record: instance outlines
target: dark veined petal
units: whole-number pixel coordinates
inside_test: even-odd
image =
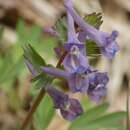
[[[68,107],[65,109],[60,109],[61,114],[63,117],[64,118],[67,120],[72,121],[76,119],[78,117],[83,114],[83,110],[79,101],[75,99],[70,98],[69,101]]]
[[[64,68],[68,71],[71,72],[75,71],[79,66],[89,67],[88,66],[88,60],[85,53],[86,53],[85,50],[85,46],[82,44],[66,44],[65,47],[66,51],[68,48],[68,53],[64,60],[63,61]]]
[[[48,86],[46,89],[46,90],[52,99],[54,104],[54,106],[55,108],[60,110],[61,114],[62,115],[64,119],[71,121],[75,119],[83,113],[83,110],[81,106],[79,101],[75,99],[69,98],[68,95],[57,89],[52,86]]]
[[[107,87],[106,86],[109,80],[108,75],[107,77],[107,73],[104,73],[97,72],[93,73],[88,76],[89,80],[89,82],[88,93],[87,91],[89,98],[90,96],[90,100],[91,99],[98,103],[102,98],[102,97],[106,95]]]
[[[58,109],[62,109],[66,108],[67,103],[68,105],[69,99],[69,98],[67,94],[63,94],[65,93],[57,89],[52,86],[49,86],[49,88],[48,86],[46,90],[52,99],[54,103],[54,107]]]
[[[87,78],[86,72],[86,68],[85,68],[81,66],[75,71],[75,72],[71,74],[70,78],[68,80],[70,90],[74,93],[77,92],[81,92],[86,93],[88,89],[89,83],[88,76]]]
[[[64,45],[64,49],[69,52],[73,50],[71,49],[76,46],[78,48],[79,52],[86,56],[86,51],[85,44],[71,43],[67,43]]]

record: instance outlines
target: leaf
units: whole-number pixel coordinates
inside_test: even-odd
[[[87,23],[98,29],[99,29],[99,28],[103,22],[101,13],[94,13],[96,12],[90,14],[85,16],[84,19]],[[95,42],[91,41],[92,40],[87,40],[86,42],[86,46],[87,50],[85,51],[87,51],[87,55],[92,57],[96,57],[100,55],[101,53],[100,54],[100,49]]]
[[[27,45],[23,47],[24,53],[24,55],[25,59],[29,61],[34,67],[34,70],[35,68],[38,72],[42,69],[39,67],[43,66],[47,65],[46,64],[44,60],[35,50],[29,43],[28,45]]]
[[[36,83],[33,84],[33,86],[36,86],[34,87],[38,89],[42,87],[46,87],[46,85],[50,83],[51,85],[51,83],[54,79],[55,78],[51,76],[44,73],[42,73],[40,74],[31,80]]]
[[[125,112],[118,112],[112,113],[105,115],[104,115],[108,107],[108,105],[109,104],[105,103],[103,104],[102,104],[98,106],[92,108],[85,112],[84,115],[81,116],[74,121],[72,123],[69,128],[69,130],[79,130],[77,129],[84,130],[90,130],[107,127],[115,128],[119,127],[120,129],[121,125],[117,124],[119,120],[124,118],[125,116]]]
[[[87,121],[83,123],[73,126],[73,127],[71,126],[69,130],[78,130],[80,127],[80,130],[96,130],[102,128],[116,128],[121,129],[125,128],[122,126],[124,125],[119,122],[120,121],[123,119],[125,119],[126,115],[126,113],[124,112],[115,112],[113,113],[107,114],[99,117],[95,115],[95,119],[91,120],[92,121]]]
[[[25,44],[27,42],[33,44],[38,43],[41,35],[42,30],[39,26],[35,25],[31,26],[27,28],[25,25],[26,25],[24,21],[21,19],[20,19],[18,23],[16,28],[19,39],[19,41],[21,44]]]
[[[86,49],[87,55],[92,57],[101,55],[100,50],[100,49],[96,44],[96,43],[90,40],[87,40],[86,43]]]
[[[46,95],[38,107],[37,110],[34,115],[35,125],[35,129],[38,130],[45,130],[51,121],[54,115],[54,108],[51,100],[49,96],[47,95]]]
[[[25,29],[25,24],[23,20],[21,18],[18,22],[18,23],[16,28],[19,40],[20,43],[26,43],[27,41],[28,35],[27,31],[28,32],[26,27]]]
[[[94,13],[96,12],[89,14],[84,17],[84,20],[89,24],[98,29],[101,25],[103,22],[101,13]]]
[[[120,127],[124,125],[122,124],[116,124],[121,122],[118,121],[122,121],[120,120],[125,119],[126,115],[126,113],[124,112],[113,112],[115,113],[111,113],[98,118],[91,122],[88,122],[90,123],[86,125],[87,127],[86,128],[90,129],[91,128],[95,129],[100,128],[116,128],[116,127],[120,128]]]
[[[93,120],[99,116],[103,115],[106,111],[109,105],[107,103],[103,103],[105,104],[102,104],[98,106],[92,108],[88,110],[81,116],[74,121],[73,122],[70,126],[70,129],[68,130],[73,130],[79,125],[83,124],[87,122],[89,122]]]
[[[55,27],[56,31],[60,34],[60,40],[62,43],[66,42],[67,36],[67,26],[64,18],[60,18],[62,19],[58,19],[56,22]]]
[[[23,59],[22,58],[18,58],[20,59],[15,63],[13,63],[9,66],[5,66],[10,63],[6,63],[7,61],[6,59],[4,65],[3,63],[4,66],[2,68],[4,72],[3,71],[3,75],[1,75],[0,79],[0,83],[4,82],[12,78],[16,75],[17,75],[20,70],[20,68],[22,68]]]

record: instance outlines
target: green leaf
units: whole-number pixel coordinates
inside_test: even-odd
[[[105,103],[103,104],[102,104],[98,106],[92,108],[87,111],[81,116],[74,121],[72,123],[69,128],[69,130],[79,130],[77,129],[84,130],[92,130],[100,128],[104,128],[108,127],[113,128],[123,128],[120,126],[124,126],[120,124],[118,124],[118,121],[124,118],[125,116],[125,112],[118,112],[107,114],[105,116],[105,113],[108,107],[108,105],[109,104]]]
[[[94,13],[96,12],[90,14],[85,16],[84,19],[87,23],[98,29],[99,29],[99,28],[103,22],[102,20],[102,16],[101,13]],[[95,42],[91,41],[92,40],[87,40],[86,42],[86,46],[87,50],[85,51],[87,51],[87,55],[92,57],[96,57],[100,55],[101,55],[100,50],[100,49]]]
[[[46,87],[46,85],[50,83],[50,85],[53,80],[55,78],[51,76],[44,73],[42,73],[40,74],[31,80],[36,83],[33,84],[33,86],[36,86],[34,87],[38,89],[42,87]]]
[[[107,103],[103,103],[105,104],[102,104],[98,106],[92,108],[88,110],[81,116],[71,123],[73,124],[70,125],[70,129],[68,130],[73,130],[80,125],[85,124],[83,123],[89,122],[93,120],[99,116],[103,115],[106,111],[109,105]]]
[[[54,115],[54,108],[51,100],[49,96],[47,95],[46,95],[38,107],[38,108],[34,115],[35,125],[35,129],[38,130],[45,130],[51,121]]]
[[[3,73],[2,71],[0,72],[4,75],[1,75],[0,79],[0,83],[4,82],[12,78],[18,74],[20,70],[20,68],[22,68],[23,59],[22,58],[18,58],[20,59],[15,63],[13,63],[9,66],[6,65],[10,63],[6,61],[8,60],[5,59],[4,63],[1,70],[3,69]]]
[[[56,31],[60,34],[60,40],[62,43],[66,42],[67,36],[67,29],[66,20],[63,18],[59,19],[56,21],[55,27]]]
[[[100,27],[103,22],[101,13],[94,13],[96,12],[89,14],[84,17],[84,20],[89,24],[93,26],[98,29]]]
[[[90,129],[90,128],[94,129],[101,128],[118,128],[116,127],[120,128],[121,127],[122,129],[123,125],[124,124],[120,124],[120,122],[123,118],[124,120],[126,116],[126,113],[124,112],[113,112],[115,113],[111,113],[98,118],[88,123],[86,128]]]
[[[27,42],[32,44],[39,43],[39,40],[41,35],[42,29],[38,26],[37,25],[29,26],[28,28],[24,25],[26,25],[24,21],[21,19],[20,19],[17,25],[17,28],[16,28],[19,39],[19,41],[21,44],[25,44]]]
[[[32,81],[34,81],[36,82],[32,85],[36,88],[46,87],[47,85],[48,84],[52,82],[54,78],[55,77],[53,77],[42,72],[41,67],[46,66],[47,66],[44,60],[43,59],[35,50],[29,43],[28,45],[27,45],[23,47],[24,51],[24,55],[25,59],[29,61],[33,66],[35,70],[39,73],[37,76],[32,79]]]
[[[87,40],[86,43],[86,49],[87,55],[93,57],[101,55],[100,50],[100,49],[96,44],[96,43],[90,40]]]
[[[35,68],[38,72],[42,69],[39,67],[43,66],[47,65],[46,64],[44,60],[35,50],[29,43],[28,45],[27,45],[23,47],[24,51],[24,55],[25,59],[29,61],[34,67],[34,70]]]

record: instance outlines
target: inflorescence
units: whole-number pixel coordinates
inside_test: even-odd
[[[80,17],[73,7],[72,1],[70,0],[64,0],[64,5],[66,9],[67,15],[67,29],[68,27],[67,33],[68,31],[67,39],[66,43],[63,45],[62,49],[66,52],[67,52],[62,62],[63,68],[50,67],[46,66],[47,67],[42,67],[42,72],[57,78],[62,78],[66,80],[68,84],[70,92],[75,93],[79,92],[87,94],[90,99],[98,103],[102,98],[102,97],[106,95],[107,88],[107,84],[109,80],[108,76],[106,72],[98,72],[100,71],[94,69],[89,65],[88,58],[86,52],[86,50],[85,41],[89,39],[95,42],[100,49],[101,53],[106,57],[110,59],[114,58],[114,57],[116,53],[119,49],[119,47],[116,41],[116,37],[118,36],[118,32],[116,31],[112,31],[112,33],[110,34],[106,33],[108,32],[103,32],[87,23]],[[83,114],[83,110],[81,105],[79,101],[76,99],[70,98],[69,95],[58,89],[54,87],[51,84],[46,87],[46,91],[50,96],[52,99],[54,103],[55,108],[60,110],[62,117],[70,121],[74,120],[76,118],[82,114]],[[51,28],[45,29],[53,35],[60,37],[60,34]],[[33,75],[37,75],[31,64],[27,61],[26,62],[26,63],[29,69],[32,73]],[[74,24],[75,22],[81,30],[81,31],[76,32],[76,30]],[[61,47],[55,49],[55,51],[58,55],[60,59],[60,52],[59,52]]]

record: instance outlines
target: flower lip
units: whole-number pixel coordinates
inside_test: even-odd
[[[80,102],[76,99],[70,98],[69,101],[70,102],[68,108],[66,109],[61,109],[60,111],[62,116],[66,119],[70,121],[72,121],[78,117],[79,116],[83,114],[83,108],[81,106]]]
[[[101,99],[102,97],[106,95],[107,87],[106,86],[109,80],[108,75],[107,77],[107,73],[96,72],[96,73],[89,76],[89,87],[87,93],[90,98],[91,99],[98,103]]]
[[[52,86],[49,86],[49,88],[48,86],[46,90],[50,96],[53,100],[54,104],[54,108],[59,109],[63,109],[67,107],[65,106],[67,106],[69,102],[69,98],[68,95],[65,94],[61,91],[57,89]]]
[[[65,45],[64,43],[64,48],[68,51],[70,51],[72,46],[76,46],[80,49],[78,50],[81,50],[85,48],[85,45],[84,44],[74,43],[66,43]]]
[[[80,103],[77,99],[69,98],[69,96],[63,92],[57,89],[52,86],[48,86],[46,90],[52,99],[54,103],[54,106],[55,108],[60,110],[61,114],[63,117],[64,118],[67,120],[71,121],[75,119],[83,113],[83,111],[82,107]]]

